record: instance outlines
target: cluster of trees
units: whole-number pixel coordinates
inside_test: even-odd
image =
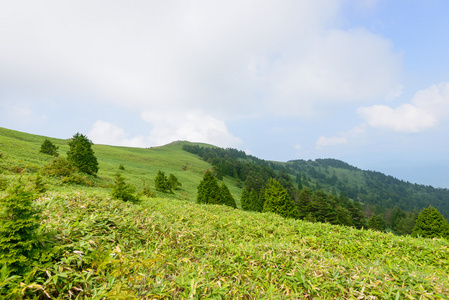
[[[80,172],[91,175],[95,175],[99,171],[98,162],[94,152],[92,148],[93,143],[84,134],[76,133],[70,140],[68,144],[69,146],[69,150],[67,153],[67,161],[62,158],[57,158],[50,164],[64,165],[64,171],[69,169],[72,174],[75,169]],[[46,154],[57,157],[60,155],[57,151],[59,147],[55,146],[50,140],[46,139],[41,146],[40,152]],[[57,170],[54,171],[58,172]]]
[[[280,182],[272,178],[266,187],[265,186],[259,194],[255,189],[249,191],[245,186],[242,190],[241,203],[243,210],[265,212],[274,212],[286,217],[305,220],[315,222],[324,222],[341,225],[352,226],[359,228],[367,228],[368,223],[363,213],[362,205],[358,202],[353,202],[346,197],[342,196],[338,197],[330,195],[320,191],[312,191],[309,189],[303,189],[292,199],[287,190]]]
[[[236,208],[236,203],[229,189],[223,181],[220,186],[217,179],[208,169],[204,175],[202,180],[197,188],[198,190],[197,199],[197,203],[204,204],[212,204],[227,205]]]

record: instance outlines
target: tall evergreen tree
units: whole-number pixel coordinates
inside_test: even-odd
[[[262,190],[259,195],[258,192],[254,189],[250,191],[249,197],[250,205],[250,209],[251,211],[262,212],[263,208],[264,201],[263,194],[264,194],[263,190]]]
[[[68,143],[69,147],[69,151],[67,153],[67,159],[72,162],[74,166],[78,168],[79,171],[88,174],[94,174],[98,172],[98,164],[97,159],[94,154],[92,147],[93,143],[84,135],[77,132]]]
[[[311,207],[313,199],[313,195],[311,190],[306,188],[307,189],[302,189],[300,193],[299,194],[297,203],[298,211],[298,215],[300,219],[305,219],[307,215],[311,212]]]
[[[278,214],[284,217],[293,218],[297,218],[297,210],[287,191],[285,189],[279,182],[272,178],[269,183],[265,191],[264,196],[265,200],[263,208],[263,212],[273,212]]]
[[[249,194],[248,190],[244,187],[243,187],[241,195],[241,202],[242,210],[249,211],[251,207],[250,202]]]
[[[371,217],[368,222],[368,227],[371,229],[382,232],[386,230],[386,223],[380,214],[376,214]]]
[[[221,204],[227,205],[232,207],[235,208],[237,207],[235,201],[235,200],[230,192],[229,188],[228,188],[224,182],[223,182],[220,187],[220,200]]]
[[[197,203],[214,204],[220,204],[220,190],[217,179],[213,175],[208,169],[202,179],[202,180],[197,188],[198,190],[197,199]]]
[[[418,217],[417,221],[412,233],[413,236],[420,236],[430,238],[438,237],[449,238],[449,225],[447,221],[438,211],[438,210],[431,206],[427,208],[422,210]]]
[[[363,213],[363,210],[361,205],[359,201],[354,201],[354,203],[349,204],[348,208],[351,214],[351,215],[353,222],[353,226],[358,229],[365,228],[367,227],[367,224],[366,219]]]

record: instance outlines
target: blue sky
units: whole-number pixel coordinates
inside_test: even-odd
[[[77,132],[87,134],[95,143],[143,147],[163,145],[175,140],[188,140],[241,149],[261,158],[282,161],[296,159],[337,158],[364,169],[377,170],[413,182],[449,187],[448,129],[449,109],[449,17],[449,2],[444,0],[417,1],[358,0],[280,1],[58,1],[3,1],[0,5],[0,127],[65,139]]]

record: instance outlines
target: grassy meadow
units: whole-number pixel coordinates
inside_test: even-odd
[[[43,177],[48,190],[33,201],[42,214],[40,231],[48,251],[45,262],[36,264],[32,271],[21,277],[0,271],[0,292],[8,287],[11,299],[258,299],[449,299],[449,242],[441,239],[426,239],[398,236],[367,230],[358,230],[348,227],[286,219],[274,214],[249,212],[218,205],[199,205],[195,203],[196,188],[209,164],[182,150],[183,141],[160,147],[146,149],[93,145],[100,167],[98,177],[86,176],[91,185],[64,184],[55,178]],[[53,159],[39,152],[40,146],[45,138],[0,128],[0,176],[11,185],[20,177],[30,187],[36,174]],[[126,169],[121,172],[128,182],[141,189],[143,179],[153,190],[153,180],[158,170],[175,174],[182,184],[181,189],[173,194],[157,193],[155,198],[143,197],[136,204],[110,198],[110,186],[120,164]],[[224,179],[238,203],[240,190],[229,177]],[[59,148],[60,157],[68,151],[67,140],[51,139]],[[6,191],[0,191],[1,196],[6,196]]]

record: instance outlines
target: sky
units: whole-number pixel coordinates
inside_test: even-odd
[[[218,146],[236,148],[263,159],[281,161],[298,159],[337,158],[361,168],[383,172],[408,181],[449,188],[449,59],[449,0],[377,0],[213,1],[119,1],[115,0],[63,1],[18,1],[0,1],[0,127],[58,138],[69,138],[78,132],[86,134],[94,143],[138,147],[155,147],[179,140],[210,143]]]

